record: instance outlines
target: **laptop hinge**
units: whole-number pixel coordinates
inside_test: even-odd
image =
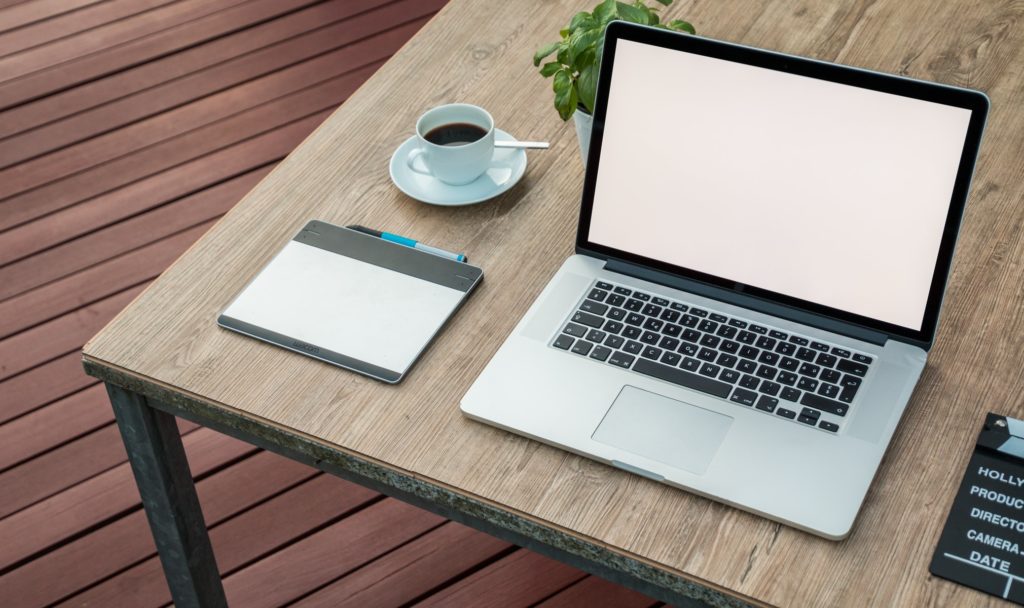
[[[884,345],[890,337],[888,334],[828,317],[818,315],[749,295],[740,293],[670,274],[614,259],[607,259],[605,269],[614,272],[688,292],[816,328],[843,335],[877,345]]]

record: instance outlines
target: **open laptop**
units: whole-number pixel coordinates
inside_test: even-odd
[[[567,259],[461,401],[466,416],[590,457],[639,475],[685,489],[831,539],[846,537],[924,366],[933,337],[988,107],[981,93],[616,22],[607,28],[574,256]]]

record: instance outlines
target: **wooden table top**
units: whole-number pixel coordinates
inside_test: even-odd
[[[687,18],[706,36],[847,64],[982,89],[991,96],[992,108],[935,348],[849,539],[834,543],[466,419],[459,413],[458,401],[563,260],[571,254],[583,171],[572,126],[557,119],[549,83],[532,68],[531,54],[588,2],[454,0],[202,239],[84,348],[86,363],[233,412],[262,425],[278,427],[595,543],[670,573],[757,603],[784,605],[982,605],[999,601],[928,575],[929,560],[986,411],[1024,416],[1022,282],[1024,200],[1024,6],[1014,3],[883,0],[876,2],[683,2],[668,14]],[[403,383],[392,387],[217,328],[215,316],[263,264],[310,218],[382,227],[460,252],[485,269],[487,278]],[[552,150],[531,153],[524,181],[496,201],[464,208],[439,208],[412,201],[390,183],[387,166],[391,153],[412,131],[417,116],[429,107],[456,100],[488,107],[499,126],[521,138],[552,141]],[[636,119],[682,120],[689,117],[640,117]]]

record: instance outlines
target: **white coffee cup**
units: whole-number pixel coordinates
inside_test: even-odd
[[[475,180],[488,169],[492,161],[495,137],[494,120],[487,111],[475,105],[456,103],[436,107],[423,114],[416,123],[416,133],[419,147],[408,156],[407,163],[410,169],[418,173],[432,176],[450,185],[465,185]],[[480,131],[484,132],[483,136],[478,136]],[[470,141],[473,135],[479,137]]]

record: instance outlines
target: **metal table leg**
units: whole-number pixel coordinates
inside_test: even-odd
[[[149,406],[145,397],[107,383],[107,390],[138,487],[174,603],[178,608],[193,607],[227,607],[226,599],[180,436],[174,416]]]

